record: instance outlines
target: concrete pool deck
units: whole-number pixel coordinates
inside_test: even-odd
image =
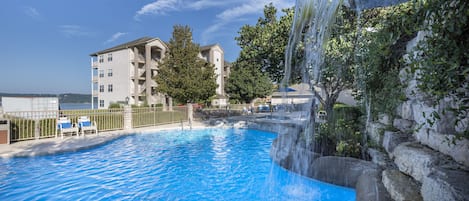
[[[168,130],[181,129],[181,123],[176,123],[174,124],[170,124],[150,127],[138,128],[128,130],[124,130],[104,132],[100,132],[98,135],[94,134],[90,134],[79,136],[69,136],[62,138],[59,137],[55,138],[47,138],[35,140],[30,140],[17,142],[10,144],[0,144],[0,158],[23,157],[30,157],[35,156],[57,154],[67,152],[72,152],[84,149],[86,149],[101,145],[124,136],[135,134],[146,133]],[[207,128],[209,126],[203,122],[193,122],[192,127],[194,129]],[[183,129],[191,129],[185,121]]]

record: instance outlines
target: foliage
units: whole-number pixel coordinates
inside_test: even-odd
[[[255,68],[244,67],[240,67],[236,66],[240,63],[236,63],[236,64],[232,70],[229,78],[225,87],[226,92],[227,92],[232,100],[237,100],[243,103],[250,103],[254,99],[258,97],[264,97],[272,93],[273,86],[272,83],[268,77]]]
[[[121,104],[119,103],[112,103],[107,107],[110,109],[118,108],[122,108]]]
[[[419,8],[426,11],[426,19],[424,27],[427,34],[424,39],[420,42],[416,51],[418,56],[413,61],[412,72],[417,72],[418,86],[420,90],[430,95],[434,98],[434,102],[438,103],[444,99],[455,100],[455,105],[439,114],[435,113],[430,116],[429,122],[433,122],[437,120],[447,112],[453,113],[457,118],[455,123],[458,124],[469,115],[469,52],[467,51],[469,48],[469,2],[465,0],[454,0],[450,1],[442,0],[428,0]],[[467,125],[465,132],[459,133],[459,137],[464,136],[469,139],[469,129]]]
[[[319,85],[323,94],[323,95],[316,93],[316,96],[324,107],[328,116],[327,119],[331,119],[330,115],[333,111],[333,107],[338,99],[339,95],[343,90],[352,88],[354,81],[353,71],[354,67],[353,63],[355,58],[354,55],[354,42],[356,39],[356,18],[355,11],[349,9],[343,6],[338,10],[336,22],[332,24],[331,31],[331,35],[329,40],[325,46],[324,64],[321,70],[321,81]]]
[[[168,44],[169,49],[159,65],[158,74],[159,75],[154,78],[158,85],[156,89],[159,92],[167,94],[178,102],[183,103],[190,102],[205,101],[214,95],[217,85],[215,79],[215,75],[213,66],[197,56],[200,49],[199,45],[192,42],[192,31],[188,26],[176,25],[171,38]]]
[[[284,75],[284,67],[285,63],[284,59],[285,51],[288,41],[289,32],[293,18],[293,9],[287,9],[281,10],[286,14],[277,19],[277,9],[271,4],[264,7],[264,18],[259,18],[256,26],[244,25],[239,32],[239,36],[235,38],[240,46],[241,50],[239,57],[236,62],[239,67],[255,68],[262,72],[267,73],[271,80],[278,83],[280,82]],[[246,62],[251,65],[245,66]]]
[[[333,116],[331,121],[316,126],[318,129],[315,136],[317,145],[315,151],[327,155],[347,156],[361,158],[362,141],[360,117],[362,114],[359,108],[340,104],[336,104],[333,108],[334,108]]]
[[[414,16],[422,15],[420,11],[416,9],[416,2],[412,1],[391,7],[370,9],[372,10],[363,11],[360,36],[358,42],[357,56],[359,68],[356,71],[358,80],[357,85],[357,97],[363,101],[367,98],[371,105],[372,116],[376,117],[380,113],[384,113],[393,114],[398,104],[402,102],[405,98],[402,92],[404,87],[399,79],[399,73],[406,65],[402,58],[406,52],[406,43],[415,36],[420,27],[421,21]]]

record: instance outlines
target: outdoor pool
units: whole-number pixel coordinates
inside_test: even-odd
[[[0,200],[313,200],[321,201],[336,200],[351,201],[355,200],[355,193],[353,189],[331,185],[296,175],[287,171],[272,163],[269,156],[270,146],[276,135],[272,133],[254,130],[238,129],[206,129],[186,131],[168,131],[149,134],[141,134],[124,137],[93,149],[55,155],[25,158],[0,159]]]

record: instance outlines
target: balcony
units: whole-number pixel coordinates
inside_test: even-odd
[[[135,57],[132,58],[132,62],[139,63],[145,63],[145,57],[143,55],[139,54],[136,59]]]
[[[97,68],[98,66],[98,61],[93,61],[92,64],[92,68]]]
[[[136,74],[138,74],[137,78],[140,80],[145,80],[145,70],[143,69],[138,69],[138,73]],[[131,75],[131,79],[135,80],[136,79],[134,74],[134,70]]]

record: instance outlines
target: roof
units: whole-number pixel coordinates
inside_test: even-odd
[[[286,95],[289,97],[293,97],[291,96],[298,97],[311,97],[314,95],[312,91],[309,89],[309,85],[305,83],[301,83],[303,84],[298,84],[285,88],[280,88],[278,92],[274,92],[272,95],[272,98],[280,98]]]
[[[143,37],[132,41],[122,44],[116,46],[100,51],[90,54],[90,56],[97,56],[101,54],[104,54],[109,52],[113,52],[118,50],[127,49],[127,48],[136,46],[148,43],[149,42],[156,40],[160,40],[165,46],[167,44],[157,38],[147,37]]]
[[[200,51],[203,51],[208,50],[216,46],[217,46],[223,51],[224,51],[222,47],[217,43],[213,44],[203,46],[200,46]]]

